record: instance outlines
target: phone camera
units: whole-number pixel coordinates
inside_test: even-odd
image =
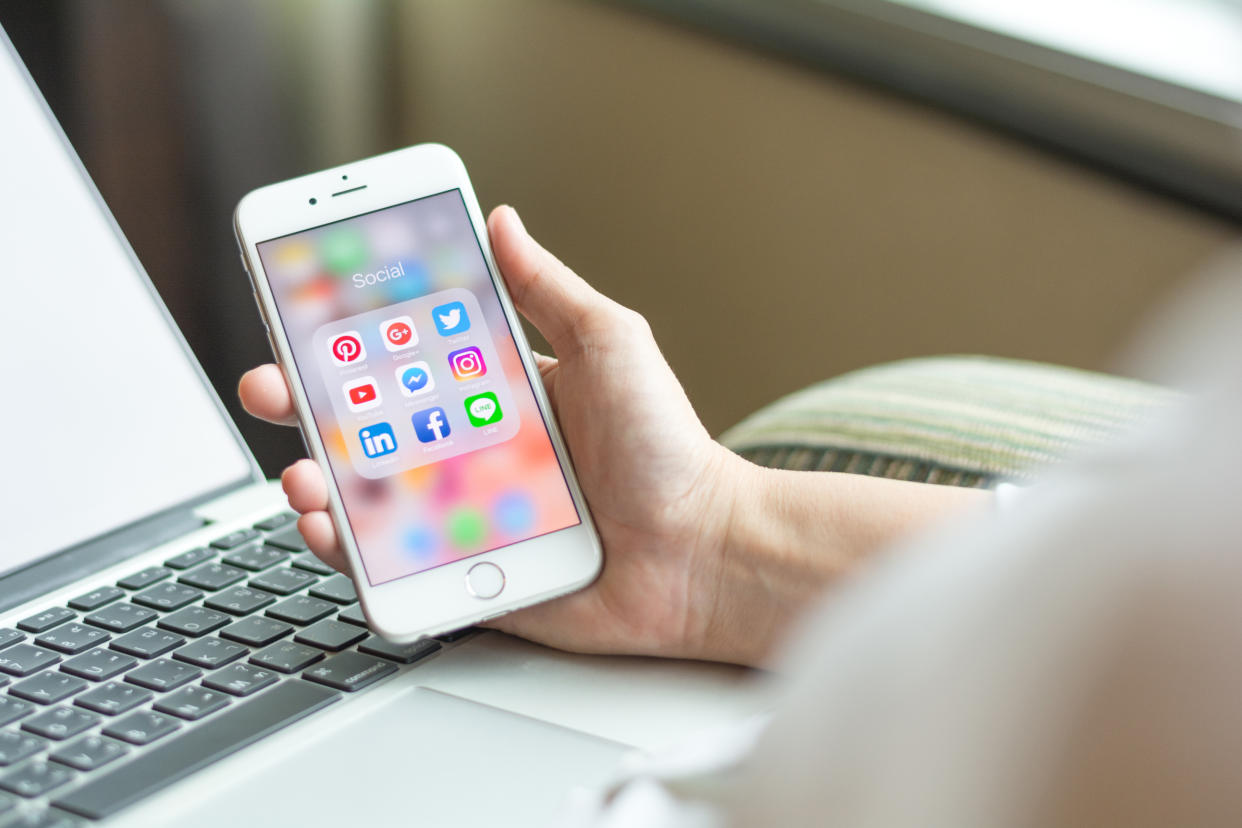
[[[316,205],[317,203],[317,199],[313,197],[309,199],[309,204],[312,205]]]

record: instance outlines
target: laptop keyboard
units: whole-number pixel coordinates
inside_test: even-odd
[[[406,645],[393,644],[369,632],[351,581],[309,554],[290,513],[281,513],[134,573],[19,621],[14,629],[0,628],[0,824],[21,812],[20,826],[69,826],[109,816],[153,792],[269,734],[434,653],[473,630]]]

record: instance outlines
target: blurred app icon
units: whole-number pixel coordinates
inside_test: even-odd
[[[362,412],[376,407],[381,404],[381,399],[377,384],[373,377],[369,376],[349,381],[343,386],[343,390],[349,410],[356,412]]]
[[[455,378],[459,381],[465,381],[485,376],[487,368],[479,348],[472,346],[452,352],[448,356],[449,365]]]
[[[397,448],[397,442],[391,425],[387,422],[379,422],[361,429],[358,434],[364,455],[371,459],[394,453]]]
[[[332,358],[337,365],[349,365],[363,361],[366,357],[366,352],[360,334],[356,331],[348,331],[330,338],[328,345]]]
[[[487,426],[499,422],[504,416],[495,393],[491,392],[484,393],[468,397],[464,401],[465,408],[471,425],[475,427]]]
[[[438,332],[442,336],[448,336],[462,333],[470,329],[470,320],[463,303],[458,300],[435,307],[431,313]]]
[[[398,385],[401,389],[404,396],[410,397],[431,392],[435,387],[435,382],[430,370],[430,366],[425,361],[417,361],[403,364],[397,368],[395,374]]]
[[[411,421],[420,442],[429,443],[445,439],[451,434],[451,427],[448,422],[446,413],[443,408],[438,406],[420,411],[412,415]]]
[[[383,322],[380,326],[381,337],[388,351],[400,351],[417,345],[418,337],[412,319],[408,316],[401,316]]]

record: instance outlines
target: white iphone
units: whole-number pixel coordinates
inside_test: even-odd
[[[460,157],[443,145],[424,144],[254,190],[242,199],[235,212],[235,231],[274,353],[285,372],[308,448],[327,479],[330,508],[367,618],[375,632],[398,643],[450,631],[580,589],[592,582],[602,567],[602,550],[522,329],[491,254],[484,220]]]

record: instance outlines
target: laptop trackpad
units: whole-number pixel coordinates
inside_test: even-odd
[[[330,726],[328,733],[301,744],[275,761],[265,761],[252,770],[222,764],[207,778],[191,778],[167,792],[190,812],[175,815],[178,826],[212,825],[310,824],[327,826],[444,825],[554,825],[570,790],[579,786],[599,787],[629,747],[426,688],[413,688],[339,726],[307,720],[301,727]],[[142,819],[161,811],[170,818],[159,797],[147,807],[137,807],[128,815]],[[229,773],[227,789],[215,786],[223,773]],[[275,744],[258,746],[261,750],[283,747],[279,734]],[[189,805],[205,793],[210,804]],[[191,791],[196,784],[216,789]]]

